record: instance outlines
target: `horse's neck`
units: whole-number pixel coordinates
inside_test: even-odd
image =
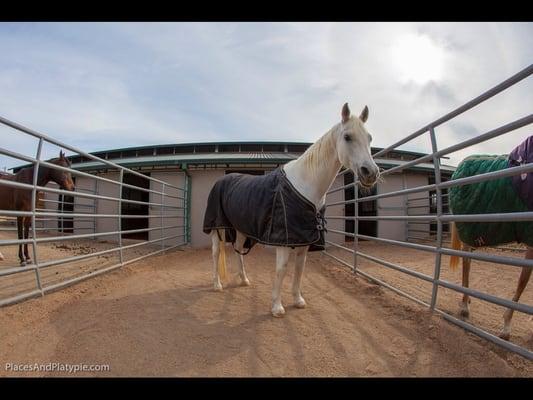
[[[51,180],[51,178],[48,169],[44,167],[40,167],[39,169],[37,183],[38,186],[46,186]],[[33,183],[34,167],[32,167],[25,170],[21,171],[22,173],[20,179],[26,183],[31,184]]]
[[[284,170],[288,179],[298,191],[315,205],[317,209],[320,209],[324,203],[326,193],[332,184],[341,167],[337,154],[336,143],[337,125],[316,142],[299,158],[284,165]]]

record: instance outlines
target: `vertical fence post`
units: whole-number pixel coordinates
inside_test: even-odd
[[[59,195],[60,205],[60,224],[61,236],[64,236],[64,206],[65,196],[62,194]]]
[[[187,171],[184,171],[184,184],[183,199],[181,203],[182,205],[182,213],[183,211],[182,222],[183,228],[182,228],[184,236],[183,239],[186,242],[188,242],[188,222],[187,207],[188,185],[188,176]],[[178,205],[180,204],[180,199],[177,199]]]
[[[357,266],[358,244],[358,218],[359,202],[357,201],[359,197],[359,187],[357,183],[357,178],[354,173],[354,238],[353,251],[354,249],[353,258],[353,273],[356,273]]]
[[[42,146],[43,142],[43,138],[40,138],[39,141],[36,156],[36,160],[34,164],[32,196],[31,205],[32,214],[31,219],[32,243],[33,257],[33,261],[35,266],[35,270],[38,289],[40,290],[42,296],[44,296],[44,292],[42,286],[38,260],[38,254],[36,238],[36,215],[37,195],[37,191],[36,187],[38,183],[38,174],[39,170]],[[24,222],[27,217],[22,217],[23,225],[23,233],[24,231]]]
[[[93,200],[93,214],[97,214],[98,205],[98,201],[95,197]],[[94,189],[93,193],[96,195],[98,195],[98,179],[94,179]],[[93,217],[93,234],[96,234],[97,230],[97,228],[96,217]],[[96,239],[96,237],[93,237],[93,239]]]
[[[404,195],[403,197],[404,203],[404,212],[407,217],[409,214],[409,200],[408,195]],[[404,229],[405,235],[405,239],[408,243],[409,239],[409,223],[408,219],[405,223]],[[407,181],[406,174],[402,172],[402,188],[403,190],[407,189]]]
[[[121,167],[119,175],[119,190],[118,215],[118,227],[119,235],[118,233],[119,251],[119,257],[121,266],[123,266],[123,259],[122,236],[122,207],[123,185],[123,181],[124,171]]]
[[[438,151],[434,128],[430,127],[429,131],[431,142],[435,175],[435,183],[437,186],[436,190],[437,212],[437,241],[436,245],[437,251],[435,258],[435,265],[433,283],[431,302],[430,307],[434,311],[436,303],[438,290],[438,281],[440,277],[441,259],[441,255],[440,250],[442,246],[442,219],[441,221],[442,213],[442,191],[439,186],[441,182],[440,158],[436,156],[436,152]]]
[[[161,248],[163,251],[164,247],[164,242],[163,223],[163,217],[165,189],[165,185],[163,182],[162,186],[161,197],[160,216],[160,220]]]
[[[191,220],[190,216],[191,210],[191,177],[185,169],[185,178],[186,182],[185,187],[184,204],[183,204],[185,215],[185,219],[186,223],[184,224],[185,234],[186,243],[190,243],[191,239]]]

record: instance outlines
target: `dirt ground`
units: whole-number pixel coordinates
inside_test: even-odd
[[[297,309],[291,305],[292,263],[283,286],[283,299],[287,314],[279,320],[270,316],[270,304],[275,258],[274,250],[257,245],[244,260],[251,286],[243,287],[236,284],[237,259],[228,247],[229,280],[222,293],[212,291],[210,250],[183,249],[148,258],[43,297],[0,308],[0,376],[358,376],[405,376],[409,377],[482,376],[533,377],[533,362],[508,352],[428,312],[425,308],[386,289],[373,284],[320,253],[310,253],[302,282],[307,308]],[[470,286],[511,299],[517,282],[519,269],[474,261]],[[362,241],[360,250],[431,275],[435,259],[431,254]],[[414,279],[361,259],[360,268],[425,300],[429,299],[431,287]],[[7,364],[109,364],[109,371],[68,373],[59,371],[12,372],[6,369]],[[471,305],[472,321],[494,333],[501,329],[503,309],[474,299]],[[515,312],[511,341],[533,349],[532,325],[529,316]],[[440,288],[438,307],[458,316],[459,293]],[[41,253],[55,256],[84,251],[85,246],[99,247],[96,243],[87,241],[67,250],[50,245]],[[441,278],[460,283],[461,270],[453,272],[444,267]],[[520,301],[533,304],[533,292],[531,282]],[[51,274],[56,279],[69,272],[80,268],[65,266]],[[99,268],[110,260],[102,259],[89,268]]]

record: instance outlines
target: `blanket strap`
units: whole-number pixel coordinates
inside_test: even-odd
[[[251,248],[248,248],[246,252],[242,253],[236,249],[235,250],[234,243],[235,242],[232,242],[232,246],[234,251],[239,254],[245,256],[243,255],[247,255],[250,252]],[[220,235],[218,228],[217,231],[216,229],[217,235],[220,241],[222,241],[222,239]]]
[[[251,248],[251,247],[247,249],[247,251],[243,253],[242,253],[236,249],[235,250],[234,243],[232,243],[233,248],[235,252],[239,254],[244,256],[245,255],[246,255],[250,252]]]

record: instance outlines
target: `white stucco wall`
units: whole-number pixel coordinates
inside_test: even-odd
[[[184,235],[186,231],[184,226],[186,222],[184,217],[185,213],[184,206],[184,191],[165,185],[165,195],[180,197],[180,199],[164,196],[163,204],[170,208],[162,208],[159,206],[149,206],[149,215],[161,215],[161,210],[165,216],[173,215],[170,217],[163,217],[163,226],[180,226],[161,230],[157,229],[149,232],[149,240],[155,240],[161,238],[161,231],[164,237],[178,235]],[[155,172],[151,173],[151,177],[181,188],[185,188],[185,174],[181,171],[173,171],[169,172]],[[185,241],[185,236],[181,236],[174,238],[164,240],[165,247],[176,245]],[[149,228],[161,228],[161,218],[149,218]],[[161,192],[164,184],[154,181],[150,181],[150,189]],[[161,204],[162,195],[155,193],[150,193],[150,202]],[[180,207],[181,209],[172,208],[169,207]]]
[[[89,198],[74,196],[74,213],[91,214],[95,212],[95,207],[97,200]],[[96,218],[83,217],[85,218],[74,218],[74,234],[85,234],[92,233],[94,230]],[[88,177],[76,176],[76,191],[87,193],[94,194],[96,179],[86,178]]]
[[[226,173],[224,169],[208,169],[204,170],[190,170],[191,186],[190,224],[191,228],[191,246],[195,248],[210,247],[210,237],[203,232],[203,221],[208,195],[215,182]],[[400,174],[387,175],[384,181],[377,186],[377,194],[400,190],[404,187],[404,179],[406,187],[414,187],[428,184],[428,174],[409,172],[404,176]],[[377,221],[377,236],[397,240],[406,240],[407,225],[405,221]],[[397,196],[378,200],[378,215],[404,215],[405,196]],[[185,187],[185,174],[181,170],[151,172],[152,177],[179,187]],[[97,214],[118,214],[118,201],[97,199],[96,204]],[[118,218],[97,218],[96,225],[96,232],[109,232],[118,230]],[[166,209],[164,214],[180,214],[163,220],[163,225],[185,225],[184,210]],[[114,197],[119,197],[119,185],[98,181],[98,194]],[[93,204],[94,200],[75,196],[74,212],[86,213],[92,212],[92,208],[81,206],[85,204]],[[93,225],[93,222],[86,217],[87,221],[74,220],[74,234],[90,232]],[[94,191],[94,180],[78,176],[76,184],[79,191]],[[344,216],[346,206],[342,204],[326,208],[326,216]],[[345,219],[329,219],[327,228],[341,231],[345,231]],[[344,190],[327,195],[327,204],[344,200]],[[344,243],[344,235],[328,232],[326,236],[327,240],[339,244]],[[420,201],[416,204],[426,204],[428,207],[412,209],[409,214],[427,214],[429,210],[429,201],[425,202]],[[166,197],[165,205],[182,207],[185,200]],[[57,219],[41,223],[41,225],[57,232]],[[184,232],[184,228],[164,229],[164,237]],[[99,175],[108,179],[118,181],[119,172],[109,172]],[[161,218],[149,218],[149,228],[161,227]],[[167,187],[166,193],[183,197],[185,192]],[[182,243],[184,236],[165,241],[166,246]],[[148,233],[151,240],[160,238],[161,231],[157,229]],[[149,211],[150,215],[159,215],[161,210],[159,206],[150,206]],[[336,178],[332,188],[344,185],[343,175]],[[150,192],[150,202],[160,203],[161,196]],[[161,183],[151,182],[151,190],[161,191]],[[46,193],[44,198],[58,200],[58,194]],[[57,211],[57,203],[45,203],[48,209]],[[426,192],[410,194],[409,198],[428,196]],[[104,236],[102,240],[117,241],[118,236]],[[419,225],[416,229],[429,229],[429,225]]]
[[[97,214],[118,214],[119,210],[119,204],[117,201],[98,199],[97,202]],[[118,230],[118,218],[97,218],[96,225],[96,232],[110,232]],[[98,181],[98,194],[100,195],[119,198],[120,190],[120,186],[118,185],[103,181]],[[98,175],[110,180],[119,181],[119,172],[109,172]],[[102,237],[102,240],[111,241],[118,241],[118,235],[108,236]]]
[[[428,184],[428,175],[425,173],[406,172],[405,175],[400,173],[388,175],[384,178],[384,182],[378,185],[377,193],[379,194],[402,190],[405,183],[405,188],[409,188],[426,185]],[[378,200],[378,215],[383,216],[406,215],[406,197],[410,199],[424,196],[428,196],[427,192],[420,192],[407,195],[382,198]],[[406,240],[407,221],[378,221],[378,237],[396,240]],[[410,215],[421,214],[427,214],[429,210],[428,206],[414,210],[410,210]],[[425,204],[422,200],[416,204]]]
[[[44,200],[41,204],[43,208],[42,212],[49,212],[58,213],[58,205],[59,195],[55,193],[49,192],[41,192],[41,196]],[[36,216],[36,224],[37,228],[43,228],[47,232],[57,234],[58,230],[58,217],[48,216]],[[50,182],[45,186],[51,188],[58,189],[59,187],[56,183]]]
[[[221,169],[219,170],[191,170],[189,173],[192,179],[191,196],[191,246],[197,248],[207,247],[211,245],[210,239],[209,235],[205,234],[202,229],[205,210],[206,209],[208,196],[210,191],[217,179],[225,175],[225,171]]]
[[[339,244],[344,244],[345,240],[345,235],[331,232],[328,230],[332,229],[340,231],[345,231],[345,220],[341,219],[327,219],[327,227],[328,231],[326,235],[326,240]],[[333,216],[345,216],[345,204],[335,205],[336,206],[327,207],[325,214],[326,217]],[[339,190],[326,196],[326,204],[344,201],[344,190]],[[338,176],[332,184],[331,189],[335,189],[344,185],[344,176]]]

